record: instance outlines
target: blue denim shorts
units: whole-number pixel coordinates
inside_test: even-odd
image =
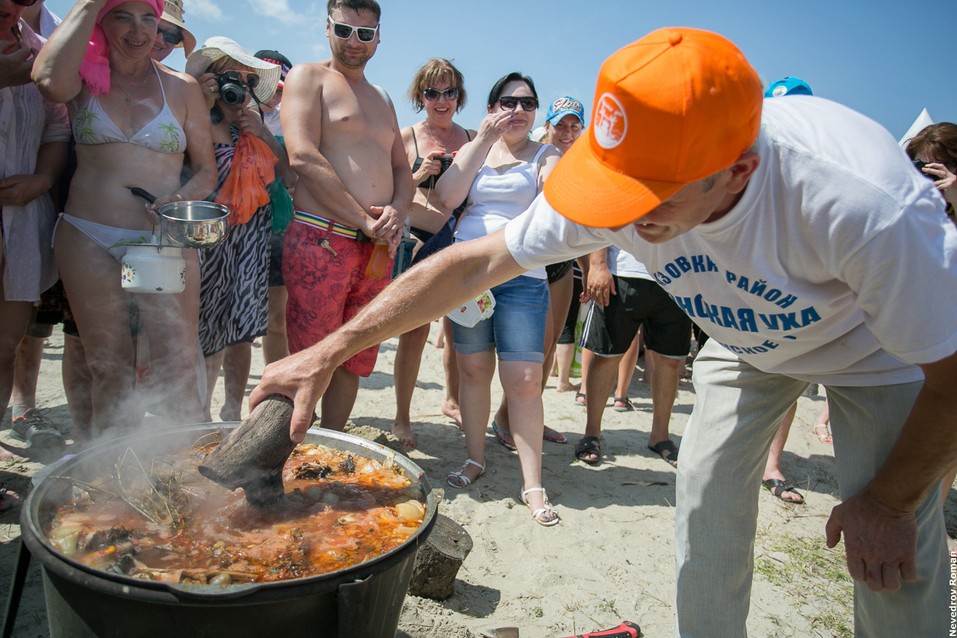
[[[481,321],[474,327],[468,328],[453,323],[453,340],[456,353],[471,354],[496,350],[501,361],[528,361],[544,363],[544,337],[546,316],[549,304],[549,295],[546,280],[520,276],[491,289],[496,302],[492,318]]]

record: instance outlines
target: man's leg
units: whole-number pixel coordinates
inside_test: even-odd
[[[355,402],[359,385],[359,376],[339,366],[334,373],[328,388],[322,398],[320,427],[340,431],[344,430]]]
[[[650,356],[654,361],[651,379],[651,389],[653,410],[652,427],[649,437],[649,445],[652,446],[669,439],[669,426],[678,387],[684,356],[680,358],[667,357],[651,350],[646,350],[646,356]]]
[[[917,511],[918,536],[916,557],[918,581],[906,584],[897,592],[874,593],[864,583],[855,583],[855,635],[863,636],[947,636],[950,628],[948,564],[945,528],[937,490],[932,490]],[[827,390],[835,452],[835,467],[842,499],[850,498],[862,490],[884,462],[897,439],[922,384],[916,383],[865,388],[828,386]]]
[[[606,403],[615,381],[618,370],[618,365],[624,355],[616,355],[604,356],[594,353],[589,366],[587,379],[588,389],[586,400],[586,419],[585,436],[601,436],[601,424]]]
[[[740,638],[745,637],[753,571],[753,550],[761,475],[779,419],[804,389],[806,383],[782,376],[763,373],[745,363],[719,344],[710,341],[699,354],[694,366],[695,406],[683,438],[676,490],[677,494],[675,544],[677,576],[677,619],[679,635],[690,638]]]

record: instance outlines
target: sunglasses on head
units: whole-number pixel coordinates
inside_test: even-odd
[[[516,109],[519,104],[524,111],[533,111],[537,109],[539,105],[537,98],[533,97],[502,96],[497,100],[503,109],[511,111]]]
[[[457,100],[459,93],[459,89],[455,87],[449,88],[441,91],[430,87],[423,89],[423,96],[428,101],[436,101],[443,97],[448,101]]]
[[[181,30],[177,28],[169,29],[158,28],[158,34],[161,35],[165,43],[172,46],[175,46],[183,42],[183,36]]]
[[[12,0],[14,4],[24,7],[28,7],[34,5],[38,0]]]
[[[333,26],[332,31],[337,38],[345,40],[349,40],[355,32],[359,41],[367,43],[373,41],[380,25],[373,27],[359,27],[344,23],[337,22],[328,16],[328,22]]]

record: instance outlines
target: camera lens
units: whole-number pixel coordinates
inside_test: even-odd
[[[227,72],[216,77],[220,90],[221,99],[228,105],[232,106],[241,104],[246,101],[246,90],[238,74]]]

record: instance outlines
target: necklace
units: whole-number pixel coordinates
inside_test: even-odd
[[[133,101],[129,92],[120,82],[116,81],[118,79],[113,77],[112,85],[117,87],[123,92],[124,100],[128,108],[132,106]],[[142,78],[134,82],[129,88],[132,90],[140,89],[150,77],[148,73],[145,73]]]
[[[449,145],[456,132],[456,125],[453,123],[447,136],[444,141],[438,139],[434,133],[430,123],[426,118],[425,123],[429,136],[435,144],[440,147],[443,153],[446,153]]]

